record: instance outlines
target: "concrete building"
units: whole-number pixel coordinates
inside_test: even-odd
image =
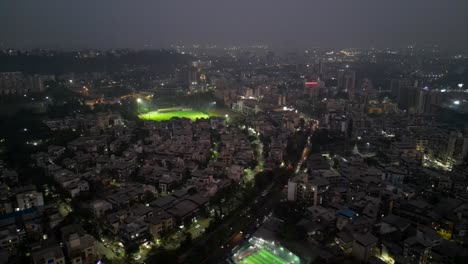
[[[431,247],[429,243],[424,240],[420,238],[415,236],[416,237],[411,237],[405,240],[404,243],[404,257],[407,259],[412,263],[425,264],[431,263]]]
[[[35,187],[31,185],[30,186],[26,186],[16,190],[17,211],[18,210],[23,210],[28,208],[42,206],[44,205],[44,201],[43,196],[41,192],[37,192]]]
[[[98,258],[96,247],[96,242],[94,237],[88,234],[86,234],[82,227],[78,225],[72,225],[61,228],[62,240],[65,245],[65,251],[70,263],[75,264],[90,264],[95,263]]]
[[[51,246],[49,247],[43,248],[35,252],[31,253],[32,260],[34,264],[65,264],[65,257],[63,252],[60,246],[56,245],[55,246]]]
[[[377,248],[376,248],[378,240],[375,236],[370,233],[366,233],[364,234],[356,234],[354,237],[353,245],[352,246],[352,255],[360,261],[364,263],[367,263],[370,259],[371,257],[375,255]]]
[[[300,201],[304,202],[308,204],[312,204],[315,206],[322,204],[324,199],[325,195],[329,189],[330,184],[327,179],[321,178],[313,178],[306,174],[304,173],[298,175],[294,178],[288,182],[288,190],[287,199],[290,201]]]

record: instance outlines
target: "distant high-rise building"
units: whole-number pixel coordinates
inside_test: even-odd
[[[199,80],[199,73],[198,69],[192,66],[185,66],[187,67],[180,68],[176,70],[176,78],[179,84],[180,84],[186,87],[191,85],[195,85],[198,84]]]
[[[286,96],[282,95],[281,94],[278,98],[278,105],[281,106],[285,106],[286,104]]]
[[[29,76],[28,79],[30,88],[31,86],[31,91],[34,92],[42,92],[45,90],[45,86],[44,82],[49,80],[53,80],[55,78],[48,76],[35,75],[33,76]]]
[[[430,112],[430,92],[423,89],[418,91],[418,97],[417,101],[416,110],[418,113],[425,113]]]
[[[368,98],[372,98],[376,96],[376,92],[374,88],[373,84],[371,80],[367,78],[364,78],[361,83],[359,91],[355,91],[355,93],[365,96]]]
[[[390,91],[392,96],[402,109],[408,110],[411,106],[412,107],[416,106],[417,102],[418,90],[416,90],[417,86],[418,86],[418,82],[407,78],[400,79],[392,79],[390,83]]]
[[[399,90],[400,98],[397,102],[400,108],[404,110],[409,110],[416,107],[418,103],[419,93],[420,89],[409,86],[404,86],[406,87],[401,87]]]
[[[418,89],[418,96],[417,100],[416,109],[418,113],[432,113],[432,114],[437,112],[439,108],[452,102],[457,100],[452,98],[462,98],[464,93],[445,92],[444,90],[436,90],[432,91],[426,88],[422,89]]]
[[[5,72],[0,74],[0,96],[7,96],[11,95],[15,96],[20,95],[32,93],[39,93],[45,91],[45,82],[55,80],[55,77],[51,75],[26,75],[20,72]]]
[[[194,67],[190,67],[188,70],[188,80],[189,84],[195,85],[198,84],[199,80],[199,73],[198,69]]]
[[[342,90],[344,85],[343,86],[344,81],[345,71],[343,69],[339,69],[341,70],[338,70],[337,75],[337,83],[338,89]]]
[[[356,72],[354,71],[343,70],[339,70],[337,75],[338,89],[339,90],[349,94],[350,95],[354,95],[356,92]]]
[[[461,132],[452,132],[447,143],[447,160],[449,164],[454,165],[458,165],[462,164],[465,160],[467,156],[468,152],[468,137],[464,136]]]

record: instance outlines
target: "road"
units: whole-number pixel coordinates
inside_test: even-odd
[[[297,165],[296,166],[295,173],[298,173],[300,170],[303,164],[307,159],[309,155],[312,145],[312,141],[311,139],[312,135],[309,135],[307,140],[307,144],[303,151],[300,159],[299,160]]]
[[[307,130],[309,133],[309,135],[307,139],[307,144],[304,149],[296,167],[295,171],[297,174],[300,170],[303,164],[307,159],[310,153],[312,146],[312,137],[314,133],[318,128],[318,124],[319,124],[318,120],[313,120],[312,123]]]

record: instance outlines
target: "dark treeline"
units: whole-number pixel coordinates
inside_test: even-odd
[[[176,66],[185,65],[191,60],[190,56],[180,54],[174,51],[166,50],[145,50],[143,51],[129,51],[125,53],[118,53],[104,52],[102,55],[91,58],[80,58],[77,52],[66,52],[57,54],[53,56],[28,55],[27,53],[19,53],[16,55],[0,55],[0,72],[11,72],[18,71],[33,74],[62,74],[72,72],[80,73],[87,72],[102,72],[106,71],[110,72],[124,70],[129,68],[129,66],[145,66],[158,73],[173,72]]]

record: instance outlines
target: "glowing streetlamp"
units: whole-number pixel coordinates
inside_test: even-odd
[[[137,98],[136,100],[137,104],[137,109],[139,114],[140,112],[140,105],[142,104],[143,100],[141,98]]]

